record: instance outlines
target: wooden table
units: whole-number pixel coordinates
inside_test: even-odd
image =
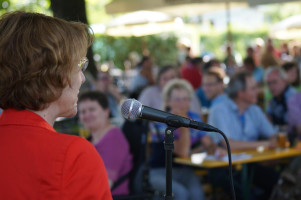
[[[248,171],[247,167],[248,167],[247,163],[263,162],[287,158],[301,155],[301,143],[299,143],[296,148],[287,148],[279,150],[280,149],[273,149],[275,150],[267,149],[262,149],[261,151],[257,150],[247,150],[232,152],[233,153],[245,153],[252,156],[250,158],[239,160],[232,161],[232,165],[234,166],[238,165],[242,165],[242,180],[243,194],[244,200],[249,200],[250,196],[250,193],[251,181],[248,176]],[[198,167],[211,169],[212,168],[224,167],[228,167],[228,160],[227,162],[218,160],[204,160],[201,162],[193,162],[191,158],[179,158],[179,157],[174,159],[174,162],[180,164]]]
[[[232,165],[246,164],[247,163],[261,162],[280,159],[301,155],[301,149],[299,148],[284,148],[286,149],[278,150],[273,150],[267,149],[262,151],[252,150],[251,150],[236,151],[232,153],[244,153],[248,154],[253,156],[252,157],[247,159],[238,160],[232,161]],[[190,166],[206,168],[226,167],[228,166],[228,162],[216,160],[203,160],[205,161],[199,163],[195,162],[192,161],[191,158],[182,158],[178,157],[174,159],[174,163],[175,162],[179,164],[190,165]]]

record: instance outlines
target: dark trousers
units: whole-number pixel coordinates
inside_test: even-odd
[[[243,192],[243,186],[246,184],[250,186],[249,191],[250,189],[250,193],[249,200],[267,200],[272,192],[273,188],[277,182],[279,175],[279,173],[272,167],[265,166],[260,164],[255,163],[253,164],[248,164],[247,169],[248,183],[242,183],[242,171],[233,170],[233,177],[235,190],[237,199],[245,199],[243,195],[245,195]],[[229,177],[229,172],[228,168],[217,168],[215,169],[210,169],[208,174],[209,180],[215,189],[221,188],[227,195],[222,199],[231,199],[231,191]]]

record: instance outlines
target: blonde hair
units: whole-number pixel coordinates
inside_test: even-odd
[[[63,90],[66,86],[71,84],[71,73],[77,65],[81,56],[86,55],[87,49],[93,41],[93,37],[90,33],[90,29],[88,25],[78,22],[70,22],[57,18],[35,13],[30,13],[19,11],[4,14],[0,19],[0,107],[4,109],[13,108],[21,110],[25,109],[40,110],[44,109],[52,102],[58,99],[61,95]]]
[[[167,104],[170,99],[172,91],[176,89],[181,89],[186,90],[191,100],[194,91],[190,83],[187,81],[183,79],[175,78],[177,79],[170,80],[164,87],[162,92],[163,102],[164,109],[166,110],[168,109]]]

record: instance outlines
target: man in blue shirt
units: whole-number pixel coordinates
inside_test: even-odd
[[[258,92],[257,85],[251,74],[246,72],[242,72],[234,75],[231,79],[227,89],[227,93],[228,95],[224,101],[217,104],[210,109],[208,123],[223,131],[229,140],[231,150],[246,149],[253,149],[259,146],[262,146],[266,148],[276,146],[275,130],[274,129],[259,106],[255,105],[257,101],[257,94]],[[253,199],[268,199],[276,181],[277,183],[278,174],[274,172],[271,168],[263,166],[259,164],[251,164],[247,167],[254,174],[253,183],[260,190],[261,194],[250,193],[256,197]],[[211,181],[215,184],[224,184],[220,178],[225,172],[222,168],[215,170],[211,170],[210,173]],[[217,136],[214,140],[222,143],[225,147],[225,143],[220,135],[213,135]],[[238,186],[236,187],[238,199],[242,198],[243,193],[239,192],[241,188]],[[240,180],[240,177],[234,177],[235,181]],[[225,184],[220,187],[226,187],[225,191],[228,190]],[[263,138],[265,140],[258,140]]]
[[[217,104],[224,101],[226,98],[226,94],[225,96],[224,89],[223,78],[225,77],[225,73],[222,68],[218,67],[213,67],[206,71],[203,77],[203,82],[202,84],[203,88],[206,98],[210,100],[211,102],[210,108]]]
[[[242,72],[233,76],[231,79],[227,89],[228,97],[226,97],[224,101],[211,108],[209,115],[208,123],[216,127],[225,133],[229,141],[232,150],[239,149],[246,149],[255,148],[259,146],[270,147],[275,147],[276,143],[275,134],[275,130],[264,114],[260,107],[256,105],[258,91],[256,83],[252,77],[251,73]],[[218,136],[214,141],[221,141],[222,137]],[[264,140],[257,141],[260,139],[266,139]]]
[[[225,97],[224,92],[224,88],[223,79],[225,76],[225,72],[221,67],[217,66],[212,66],[206,70],[203,76],[202,83],[202,87],[196,90],[196,94],[202,106],[202,108],[209,108],[213,105],[219,102],[223,101],[224,97]]]

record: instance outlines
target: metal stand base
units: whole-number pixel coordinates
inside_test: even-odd
[[[165,131],[164,145],[165,153],[165,158],[166,176],[166,194],[164,197],[165,200],[173,200],[174,198],[172,192],[172,152],[174,149],[174,138],[173,131],[177,128],[171,127],[167,127]]]

